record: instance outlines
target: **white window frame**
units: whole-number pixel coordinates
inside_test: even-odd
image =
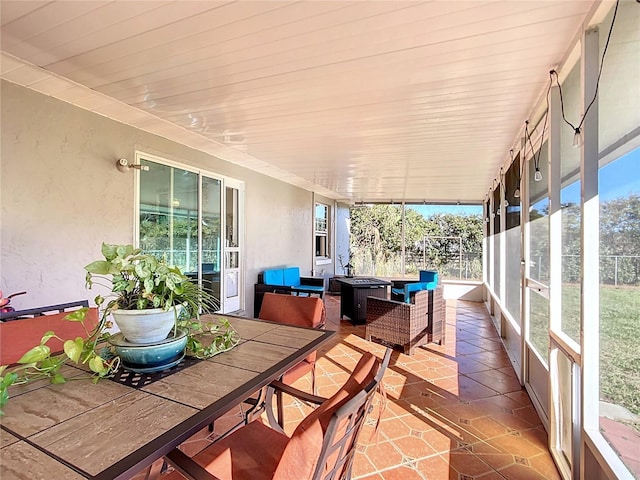
[[[314,227],[313,248],[315,261],[316,265],[331,263],[331,206],[323,202],[315,201],[314,204]],[[320,255],[316,254],[316,249],[318,237],[321,237],[325,238],[325,255]],[[325,229],[318,229],[318,220],[323,218],[318,216],[318,211],[319,207],[324,207],[325,215],[324,217]]]

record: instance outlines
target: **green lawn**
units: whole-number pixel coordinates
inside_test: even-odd
[[[640,287],[602,287],[600,303],[600,362],[601,400],[624,406],[636,415],[640,415]]]
[[[603,285],[600,290],[600,400],[623,406],[635,414],[640,416],[640,287],[622,286],[618,287]],[[580,291],[578,285],[563,284],[562,300],[563,308],[562,328],[570,337],[579,342]],[[545,317],[548,307],[547,301],[538,295],[532,294],[532,305],[531,338],[532,342],[543,356],[548,357],[547,331],[549,321]],[[589,308],[588,298],[584,308]]]

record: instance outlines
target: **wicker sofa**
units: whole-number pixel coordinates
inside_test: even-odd
[[[445,339],[445,326],[446,316],[442,285],[433,290],[424,290],[415,293],[412,303],[408,303],[372,297],[367,298],[367,313],[365,338],[370,341],[374,337],[386,342],[403,346],[405,354],[412,355],[416,347],[429,343],[436,343],[443,344]]]

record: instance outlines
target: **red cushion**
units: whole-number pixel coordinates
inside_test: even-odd
[[[272,479],[277,466],[288,441],[288,437],[267,426],[256,420],[240,429],[218,442],[208,447],[192,458],[208,471],[222,480],[251,480]]]
[[[30,349],[40,344],[42,336],[48,331],[52,331],[64,340],[73,339],[86,336],[85,329],[80,322],[68,321],[63,318],[71,312],[60,313],[10,321],[0,322],[0,364],[5,365],[17,362]],[[96,308],[90,308],[86,316],[85,325],[90,332],[98,322],[98,313]],[[52,352],[62,352],[64,343],[55,338],[51,338],[47,343]]]

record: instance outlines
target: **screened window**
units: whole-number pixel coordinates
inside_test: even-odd
[[[621,2],[608,48],[601,78],[598,105],[599,152],[601,157],[599,168],[599,232],[600,236],[599,287],[599,352],[583,352],[587,355],[599,353],[599,400],[585,405],[585,409],[600,408],[600,430],[619,457],[639,479],[640,471],[637,454],[630,453],[627,439],[636,438],[640,431],[640,365],[638,358],[638,340],[640,334],[640,197],[640,142],[638,137],[640,121],[640,85],[637,80],[640,75],[640,29],[640,9],[637,2]],[[603,55],[607,33],[611,27],[613,8],[600,26],[599,55]]]
[[[530,322],[529,340],[530,344],[538,353],[545,363],[548,363],[549,345],[549,301],[547,288],[549,283],[549,235],[548,150],[547,141],[536,154],[537,161],[533,159],[529,160],[529,211],[530,233],[529,243],[530,253],[530,263],[528,269],[529,278],[538,283],[531,291],[529,314]],[[536,168],[540,173],[536,177]]]
[[[493,193],[493,211],[492,215],[493,219],[493,234],[492,238],[493,242],[493,291],[496,296],[500,297],[501,280],[500,273],[500,255],[501,245],[500,224],[501,198],[500,191],[502,187],[499,183]]]
[[[521,251],[520,204],[520,156],[518,155],[515,159],[505,175],[504,181],[505,185],[505,204],[506,226],[505,237],[506,263],[505,267],[506,279],[505,287],[506,295],[506,306],[512,318],[520,325],[521,276],[520,261],[522,255]]]

